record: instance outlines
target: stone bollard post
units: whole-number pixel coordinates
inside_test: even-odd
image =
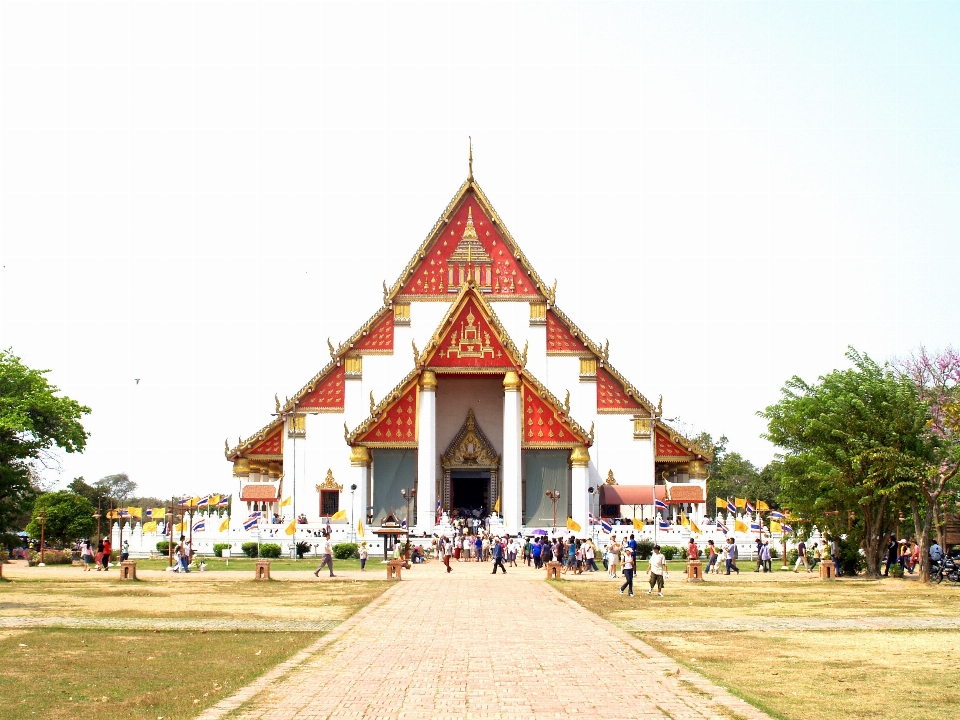
[[[822,580],[831,580],[835,578],[835,569],[831,560],[824,561],[822,559],[819,566],[819,578]]]
[[[387,580],[401,580],[401,572],[404,565],[405,564],[403,560],[392,560],[387,562]]]
[[[704,581],[702,569],[702,563],[698,560],[690,560],[687,564],[687,582],[700,582]]]
[[[552,561],[546,564],[546,579],[560,579],[562,567],[562,563],[556,561]]]
[[[255,580],[270,580],[270,561],[264,560],[257,560],[255,566]]]
[[[137,580],[136,569],[137,565],[135,561],[123,561],[120,563],[121,569],[120,575],[122,580]]]

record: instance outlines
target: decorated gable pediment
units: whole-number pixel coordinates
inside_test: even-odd
[[[547,355],[575,355],[580,356],[592,354],[581,340],[574,336],[570,329],[556,315],[552,310],[548,310],[546,314],[547,348]]]
[[[283,424],[278,424],[275,429],[270,431],[261,439],[253,444],[251,448],[242,454],[246,457],[256,459],[271,457],[282,457],[283,441]]]
[[[452,309],[438,330],[425,352],[426,358],[424,366],[432,369],[465,368],[480,372],[513,369],[515,352],[506,334],[472,286],[463,292],[460,300]]]
[[[342,364],[335,367],[311,389],[307,393],[297,404],[298,411],[313,412],[344,412],[344,390],[345,370]]]
[[[597,385],[597,412],[602,413],[641,413],[647,411],[634,396],[625,389],[624,385],[615,378],[605,368],[598,368],[596,373]]]
[[[492,222],[474,194],[467,194],[449,221],[440,225],[434,241],[423,254],[423,258],[412,270],[400,292],[400,296],[406,299],[448,299],[457,293],[462,285],[469,279],[475,282],[480,291],[492,299],[530,299],[539,297],[536,283],[522,266],[504,239],[497,225]]]
[[[495,469],[499,466],[500,458],[493,446],[477,424],[473,410],[469,409],[465,422],[442,456],[442,464],[445,469]]]
[[[402,390],[394,392],[388,402],[380,408],[356,431],[351,439],[351,444],[360,444],[370,447],[398,448],[407,447],[416,447],[418,438],[418,404],[419,394],[416,379],[406,384]]]
[[[363,354],[389,354],[393,352],[394,336],[394,321],[392,313],[384,313],[380,319],[373,323],[369,330],[353,343],[353,350]]]
[[[693,455],[679,444],[682,442],[679,435],[675,434],[669,436],[658,426],[656,430],[655,451],[656,460],[675,461],[679,461],[691,459]]]
[[[522,447],[546,447],[567,448],[591,443],[592,439],[577,425],[569,417],[567,408],[561,408],[545,390],[535,385],[525,376],[522,383]]]

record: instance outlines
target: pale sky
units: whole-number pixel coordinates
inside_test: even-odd
[[[610,338],[610,361],[650,399],[664,395],[664,411],[682,431],[727,434],[734,449],[761,466],[774,456],[756,412],[777,400],[783,383],[795,373],[809,380],[843,365],[848,344],[881,359],[959,342],[960,308],[955,278],[960,256],[960,5],[953,2],[878,2],[374,3],[1,0],[0,16],[0,343],[49,375],[64,393],[90,406],[88,448],[46,478],[57,483],[127,471],[145,495],[231,490],[223,440],[249,436],[269,421],[274,394],[291,395],[328,361],[327,336],[338,345],[375,312],[382,298],[466,176],[467,136],[474,138],[476,178],[542,277],[558,280],[558,305],[597,342]]]

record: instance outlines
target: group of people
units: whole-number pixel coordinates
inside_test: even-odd
[[[920,544],[915,540],[911,543],[904,539],[898,541],[895,534],[891,532],[885,547],[885,563],[884,576],[889,576],[889,569],[892,564],[899,564],[903,571],[912,574],[920,562]]]
[[[109,538],[105,536],[102,540],[98,540],[95,547],[89,539],[81,540],[79,550],[81,558],[84,564],[84,571],[92,571],[95,566],[96,571],[107,571],[109,567],[112,550],[112,546]],[[128,556],[129,550],[129,543],[125,540],[123,544],[123,553]],[[123,557],[124,560],[128,558]]]

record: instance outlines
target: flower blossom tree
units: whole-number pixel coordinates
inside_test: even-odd
[[[950,492],[960,470],[960,353],[950,347],[938,354],[932,354],[922,347],[916,353],[899,363],[900,371],[915,384],[920,399],[928,408],[926,431],[933,450],[934,461],[926,474],[917,481],[919,491],[910,499],[916,534],[920,544],[920,582],[930,582],[930,563],[929,552],[931,531],[936,529],[942,545],[942,530],[948,508],[945,499],[953,498],[951,505],[956,509],[956,492]]]

